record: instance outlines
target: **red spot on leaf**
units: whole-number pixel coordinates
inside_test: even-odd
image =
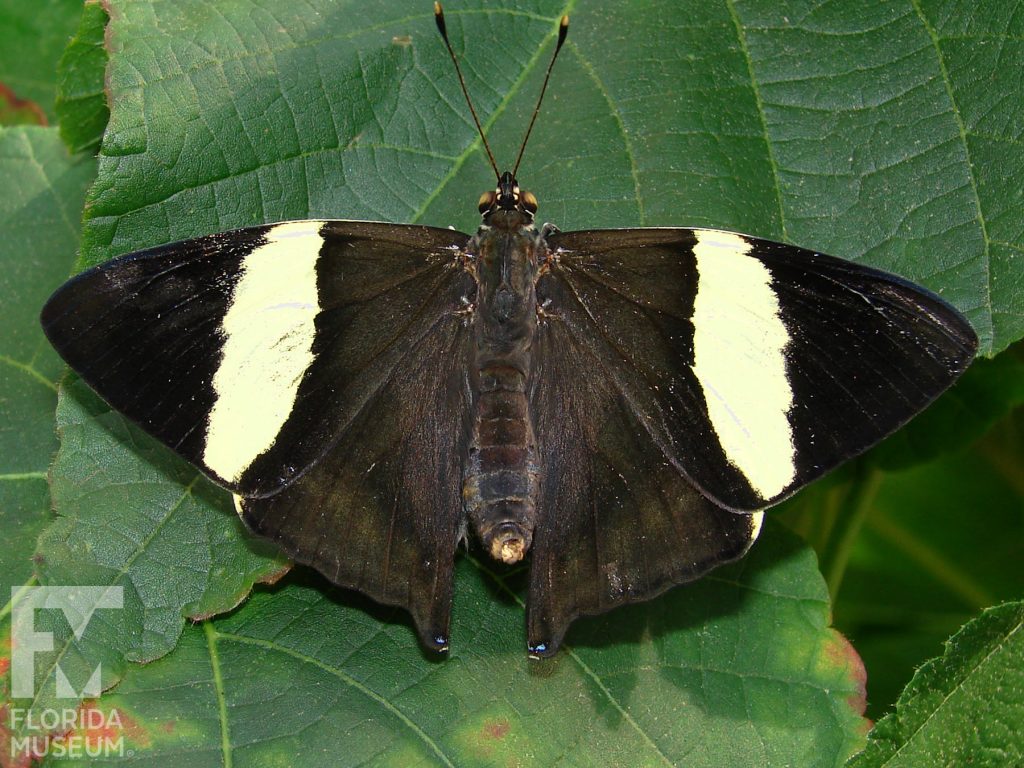
[[[511,726],[508,720],[504,719],[489,721],[483,726],[483,735],[484,739],[501,740],[511,731]]]
[[[36,124],[45,127],[48,123],[47,118],[43,110],[33,101],[19,97],[6,85],[0,82],[0,115],[3,115],[5,124]]]
[[[79,727],[74,730],[73,734],[81,737],[85,744],[95,750],[100,750],[106,745],[116,744],[123,735],[125,742],[141,747],[148,747],[152,745],[149,732],[123,710],[115,708],[100,709],[95,700],[86,700],[81,704],[79,718]]]
[[[863,716],[866,708],[867,694],[866,688],[867,674],[863,661],[846,637],[836,631],[832,631],[832,639],[827,643],[824,649],[827,658],[836,666],[843,669],[847,674],[855,687],[854,693],[848,697],[847,702],[851,709],[858,715]]]
[[[10,659],[4,656],[0,656],[0,676],[5,676],[10,668]]]
[[[51,739],[47,736],[31,732],[15,734],[12,729],[12,716],[7,704],[0,706],[0,768],[29,768],[34,761],[41,758],[47,753]],[[16,744],[13,740],[17,734],[22,739],[27,739]]]
[[[259,583],[271,586],[277,583],[282,578],[290,572],[293,564],[288,562],[283,564],[280,568],[265,575],[259,579]]]

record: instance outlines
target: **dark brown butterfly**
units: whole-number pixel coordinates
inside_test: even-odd
[[[447,649],[454,559],[459,542],[474,537],[493,558],[511,564],[529,556],[528,647],[533,656],[554,654],[573,618],[648,598],[744,554],[758,533],[761,511],[891,433],[948,387],[975,355],[976,337],[966,320],[940,298],[895,276],[795,247],[719,230],[678,228],[560,232],[552,225],[534,226],[537,198],[517,185],[516,169],[500,174],[484,138],[498,184],[478,201],[483,221],[474,236],[432,227],[342,220],[286,222],[218,234],[129,254],[81,274],[58,290],[43,309],[42,324],[57,350],[109,403],[236,495],[238,509],[249,528],[276,541],[296,561],[312,565],[334,582],[410,611],[426,646]],[[568,21],[563,17],[555,57],[564,42]],[[437,23],[451,54],[439,5]]]

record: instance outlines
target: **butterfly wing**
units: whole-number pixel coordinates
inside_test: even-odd
[[[451,442],[468,414],[466,385],[457,375],[468,353],[469,338],[459,313],[474,286],[460,261],[468,236],[449,230],[366,222],[300,221],[223,233],[125,256],[83,273],[58,290],[42,311],[43,328],[62,356],[110,404],[240,497],[243,517],[252,528],[279,541],[291,557],[314,566],[341,585],[358,588],[380,601],[409,608],[431,646],[446,632],[452,557],[462,524],[461,471]]]
[[[967,367],[976,349],[976,336],[963,318],[939,298],[892,275],[793,247],[715,230],[645,229],[555,233],[547,239],[552,252],[536,290],[543,312],[535,345],[531,400],[545,480],[541,489],[531,575],[528,622],[531,648],[551,654],[572,618],[648,597],[741,555],[756,535],[759,521],[740,514],[768,507],[887,435],[932,401]]]
[[[278,542],[296,561],[314,566],[336,584],[356,589],[385,604],[398,605],[410,610],[424,645],[440,651],[447,648],[454,559],[457,542],[465,536],[460,445],[467,433],[470,410],[466,371],[471,333],[463,319],[450,310],[468,286],[452,280],[434,304],[435,322],[375,389],[357,414],[335,438],[329,452],[296,481],[270,496],[235,499],[249,528]]]
[[[893,432],[947,388],[972,361],[978,341],[967,320],[937,296],[893,275],[791,246],[711,229],[643,229],[557,233],[548,240],[556,254],[546,285],[559,284],[559,302],[551,307],[604,365],[666,457],[702,491],[724,507],[746,512],[771,505]],[[547,288],[543,279],[537,289],[542,302]]]
[[[534,346],[534,364],[531,399],[542,477],[539,489],[527,608],[528,647],[532,655],[545,656],[555,653],[568,626],[578,615],[601,613],[621,604],[649,599],[673,585],[698,578],[713,567],[744,555],[760,529],[760,515],[739,515],[721,508],[697,491],[667,459],[629,402],[630,394],[619,388],[589,342],[571,326],[574,319],[553,309],[565,287],[554,280],[547,285],[546,296],[552,300],[551,313],[542,321]]]

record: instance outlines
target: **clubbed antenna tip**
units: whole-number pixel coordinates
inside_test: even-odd
[[[435,1],[434,4],[434,10],[435,20],[440,33],[443,38],[447,39],[447,35],[443,11],[441,4]]]
[[[557,41],[553,55],[549,63],[538,99],[516,160],[512,174],[515,178],[527,143],[537,118],[548,84],[553,67],[567,36],[569,24],[569,15],[563,15],[560,21]]]
[[[500,173],[493,155],[489,146],[472,102],[469,95],[467,87],[456,56],[448,38],[443,11],[441,4],[435,0],[434,7],[435,20],[440,34],[444,42],[455,67],[459,82],[463,92],[492,168],[496,174],[496,178],[500,180]]]

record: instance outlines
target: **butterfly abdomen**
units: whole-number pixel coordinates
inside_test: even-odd
[[[538,252],[542,241],[528,216],[519,211],[496,209],[484,215],[484,224],[466,249],[474,256],[472,270],[478,286],[474,306],[475,346],[471,377],[473,392],[472,433],[464,466],[463,498],[468,516],[482,544],[494,558],[510,564],[522,560],[533,541],[538,490],[538,467],[536,443],[526,390],[537,323],[535,283],[538,269]]]
[[[510,564],[521,560],[530,546],[536,517],[537,470],[535,441],[525,391],[525,376],[519,369],[503,364],[492,364],[479,371],[479,389],[475,410],[475,421],[463,491],[467,511],[481,541],[494,558]]]

